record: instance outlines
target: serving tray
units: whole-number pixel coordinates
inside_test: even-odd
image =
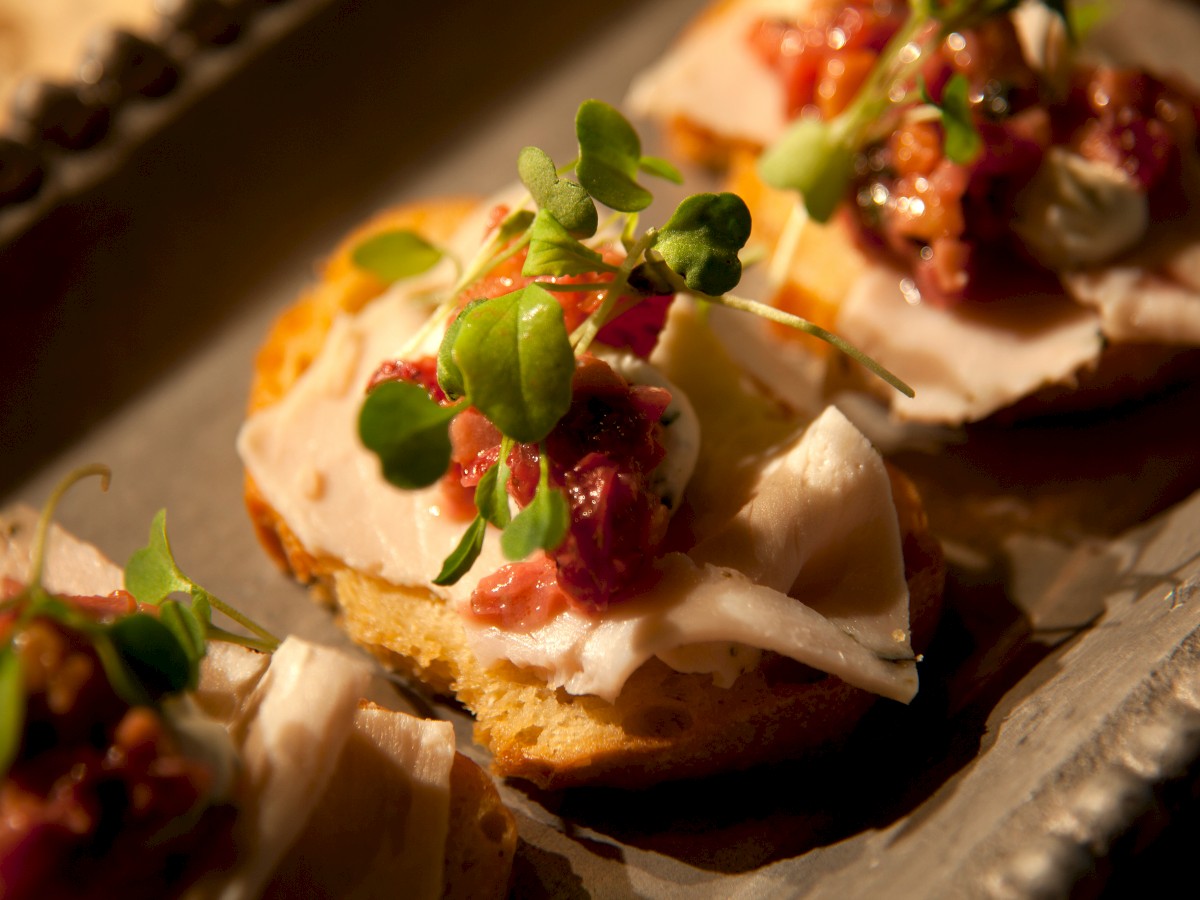
[[[57,478],[75,465],[102,460],[115,471],[108,496],[74,490],[61,509],[60,522],[121,561],[143,542],[154,511],[167,507],[173,544],[183,568],[214,593],[233,599],[274,630],[343,643],[327,613],[268,564],[241,509],[241,471],[234,450],[255,349],[273,317],[294,299],[342,232],[384,205],[438,195],[490,193],[511,175],[520,146],[537,143],[559,159],[571,156],[573,110],[588,95],[619,104],[634,73],[647,65],[704,4],[698,0],[610,3],[602,10],[548,2],[421,5],[345,0],[285,0],[247,4],[236,40],[196,44],[176,61],[177,84],[157,97],[138,95],[113,106],[105,134],[87,147],[52,152],[36,191],[0,206],[0,502],[41,503]],[[1193,810],[1200,742],[1200,513],[1193,388],[1107,421],[1036,426],[1005,438],[1017,452],[1074,442],[1107,474],[1090,498],[1118,497],[1121,511],[1083,533],[1019,526],[986,547],[949,537],[952,565],[948,615],[922,669],[923,691],[910,708],[881,702],[849,743],[819,758],[634,794],[594,789],[546,795],[516,781],[502,786],[522,829],[513,892],[520,897],[1019,896],[1095,894],[1161,876],[1198,819]],[[1186,61],[1187,34],[1200,34],[1195,7],[1163,0],[1129,0],[1101,41]],[[1020,509],[1045,496],[1089,495],[1089,481],[1063,487],[1062,469],[1002,485],[983,467],[989,503]],[[982,466],[990,435],[979,432],[951,451],[960,470]],[[484,762],[460,710],[437,706],[458,727],[462,749]],[[1101,466],[1095,434],[1126,435]],[[937,492],[936,456],[909,460]]]

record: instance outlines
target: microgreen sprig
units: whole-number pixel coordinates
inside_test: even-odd
[[[800,192],[809,217],[820,222],[828,221],[846,195],[853,176],[856,155],[894,130],[899,119],[910,112],[920,100],[932,103],[917,74],[941,42],[953,32],[978,26],[983,20],[1012,11],[1022,0],[909,0],[909,16],[881,52],[871,72],[850,104],[838,115],[826,121],[806,116],[797,120],[763,155],[758,165],[764,181],[777,188]],[[965,79],[951,80],[937,107],[945,130],[947,155],[952,161],[967,162],[979,152],[980,140],[971,120]],[[1041,0],[1048,7],[1071,27],[1067,0]]]
[[[0,616],[8,617],[8,626],[0,644],[0,775],[6,773],[19,752],[25,717],[25,691],[17,638],[37,618],[51,619],[89,641],[114,692],[129,705],[154,705],[167,695],[196,688],[208,639],[225,640],[268,652],[280,643],[273,635],[199,586],[180,571],[172,556],[166,533],[165,513],[160,510],[152,523],[148,545],[133,554],[124,572],[126,587],[138,603],[139,610],[106,622],[92,617],[68,601],[52,595],[44,585],[44,569],[54,511],[65,492],[83,478],[99,476],[103,490],[107,490],[111,472],[103,465],[89,465],[73,471],[54,488],[40,514],[33,537],[30,575],[24,590],[0,603]],[[236,634],[212,624],[211,610],[217,609],[253,633],[254,638]],[[185,605],[170,595],[186,593],[191,601]]]
[[[614,107],[594,99],[580,105],[575,122],[579,155],[561,168],[541,149],[527,146],[519,154],[516,169],[530,196],[510,212],[468,266],[425,328],[446,327],[437,356],[437,381],[448,402],[438,403],[420,386],[389,381],[372,388],[361,407],[358,425],[361,442],[379,457],[384,478],[400,488],[432,485],[449,468],[451,419],[469,405],[487,417],[502,434],[499,460],[482,476],[474,495],[477,514],[434,580],[438,584],[452,584],[468,571],[480,553],[489,523],[502,531],[501,548],[508,559],[521,559],[538,550],[555,551],[571,524],[569,506],[562,491],[552,485],[544,441],[570,407],[576,357],[589,349],[607,323],[649,297],[686,291],[708,301],[766,316],[829,341],[911,396],[911,389],[835,336],[799,318],[729,295],[743,273],[739,253],[750,236],[751,218],[744,202],[734,194],[696,194],[685,199],[662,227],[640,230],[639,215],[654,199],[640,179],[644,174],[681,183],[680,173],[664,160],[643,155],[637,131]],[[508,511],[508,458],[516,442],[538,447],[539,481],[530,502],[514,516]],[[570,284],[535,281],[506,294],[462,304],[475,282],[522,250],[526,252],[521,274],[532,279],[572,277]],[[554,291],[603,292],[595,309],[569,335]],[[588,240],[599,231],[598,203],[613,211],[606,231],[618,235],[626,255],[620,263],[609,262]],[[417,268],[406,263],[376,264],[376,271]],[[410,347],[429,338],[426,329]],[[403,240],[390,244],[402,253]],[[432,266],[428,255],[417,262]]]

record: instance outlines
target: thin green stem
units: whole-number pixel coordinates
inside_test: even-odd
[[[101,479],[101,491],[107,491],[111,478],[111,469],[101,464],[89,464],[74,470],[55,486],[41,511],[36,527],[33,545],[33,556],[28,584],[31,591],[40,591],[47,548],[49,531],[57,505],[63,496],[72,486],[86,477],[97,476]]]
[[[805,319],[753,300],[727,294],[722,296],[701,296],[707,301],[730,308],[754,314],[771,321],[802,331],[828,343],[859,363],[905,395],[911,398],[916,394],[910,386],[877,362],[839,336]]]
[[[548,291],[565,293],[578,292],[596,292],[607,290],[611,285],[612,281],[579,283],[561,283],[542,281],[537,281],[537,286]]]
[[[212,608],[220,612],[273,646],[268,649],[273,650],[279,645],[280,641],[269,631],[245,615],[206,591],[202,591],[204,598]],[[222,630],[215,626],[209,626],[210,634]]]
[[[647,250],[653,246],[658,236],[656,229],[648,229],[629,252],[616,274],[599,308],[582,323],[571,337],[571,342],[577,356],[586,352],[600,330],[611,318],[612,311],[627,286],[630,274]]]
[[[263,652],[270,653],[279,647],[279,640],[272,638],[270,640],[254,638],[228,631],[218,626],[210,626],[208,632],[209,639],[214,639]]]
[[[928,3],[914,4],[912,13],[884,48],[864,85],[847,108],[830,122],[830,127],[838,131],[846,146],[855,147],[861,145],[872,126],[878,124],[886,111],[896,101],[891,95],[890,87],[911,79],[925,59],[927,48],[921,46],[914,52],[905,51],[930,21]]]

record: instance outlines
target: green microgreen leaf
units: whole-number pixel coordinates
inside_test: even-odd
[[[563,276],[605,271],[615,271],[615,267],[605,263],[600,253],[581,243],[544,208],[537,213],[529,232],[530,241],[528,254],[522,268],[522,274],[528,277],[545,276]]]
[[[196,585],[180,571],[173,557],[166,531],[166,510],[160,510],[154,517],[150,528],[148,544],[132,554],[125,568],[125,587],[141,603],[158,605],[171,594],[176,592],[191,593]]]
[[[99,659],[106,678],[116,694],[130,706],[149,705],[153,703],[153,698],[125,660],[106,628],[90,635],[93,647]]]
[[[441,586],[447,586],[456,583],[470,569],[481,552],[487,525],[482,515],[477,515],[464,534],[454,551],[445,559],[442,569],[434,579],[434,583]]]
[[[748,208],[739,196],[729,193],[714,194],[706,193],[691,196],[683,201],[659,233],[655,248],[669,267],[682,277],[690,290],[710,295],[719,295],[733,289],[740,280],[742,268],[738,253],[750,236],[751,218]]]
[[[392,381],[382,383],[369,392],[360,411],[358,426],[361,442],[379,457],[384,478],[393,485],[410,489],[424,487],[436,482],[448,468],[451,450],[448,430],[450,421],[458,411],[459,407],[443,407],[433,401],[422,386],[404,382]]]
[[[511,441],[505,437],[501,442],[500,455],[498,462],[486,471],[477,485],[474,497],[476,508],[486,521],[501,529],[506,528],[511,520],[507,487],[510,475],[507,458]]]
[[[759,171],[765,182],[782,190],[794,190],[800,193],[810,216],[818,222],[827,222],[847,192],[853,172],[854,152],[839,132],[829,123],[805,117],[793,124],[779,141],[765,152],[759,162]]]
[[[431,244],[420,235],[410,230],[402,229],[383,232],[366,239],[352,250],[352,261],[359,268],[370,273],[385,282],[389,283],[420,274],[430,269],[442,259],[443,252]]]
[[[482,303],[486,302],[486,298],[476,298],[468,303],[448,326],[439,347],[437,358],[437,379],[439,385],[450,399],[457,399],[465,395],[466,390],[461,371],[453,357],[453,347],[470,310]]]
[[[570,523],[570,508],[563,492],[550,486],[548,476],[549,469],[547,457],[544,451],[541,455],[539,483],[532,501],[514,517],[501,536],[501,548],[506,558],[514,561],[524,559],[539,549],[549,552],[557,549],[565,537]]]
[[[565,328],[562,307],[549,293],[533,283],[521,289],[481,303],[463,316],[465,320],[454,344],[453,357],[461,371],[469,400],[505,435],[517,441],[532,443],[543,439],[570,407],[575,359]]]
[[[174,558],[167,533],[165,510],[160,510],[152,521],[147,545],[132,554],[125,568],[124,576],[126,587],[140,603],[166,607],[166,598],[175,593],[187,593],[191,600],[190,607],[180,607],[189,617],[203,639],[210,638],[229,640],[229,633],[212,626],[212,610],[217,610],[260,637],[262,641],[252,641],[247,644],[270,653],[279,645],[279,640],[267,630],[248,617],[217,598],[181,571]],[[198,659],[203,656],[203,644],[201,640]],[[235,638],[236,643],[248,643],[240,638]]]
[[[137,613],[117,620],[107,630],[109,638],[123,661],[151,699],[187,689],[192,682],[193,668],[185,648],[170,627],[149,614]]]
[[[590,237],[597,232],[598,216],[594,202],[583,187],[576,182],[559,178],[553,161],[548,154],[536,147],[529,146],[522,149],[518,159],[518,175],[542,213],[549,213],[565,231],[576,237]]]
[[[982,139],[974,124],[969,94],[970,88],[968,79],[958,72],[945,84],[941,103],[936,103],[929,94],[923,78],[919,78],[919,89],[922,97],[925,101],[939,110],[944,133],[944,149],[947,159],[954,163],[965,165],[971,163],[983,149]]]
[[[0,649],[0,777],[6,774],[15,760],[21,745],[25,713],[25,702],[23,676],[19,658],[13,645],[10,643]]]
[[[648,207],[653,196],[635,180],[642,163],[640,139],[636,131],[620,112],[608,104],[598,100],[587,100],[580,105],[576,118],[576,131],[580,152],[576,172],[580,183],[591,196],[612,209],[622,212],[636,212]]]
[[[663,179],[681,186],[684,182],[683,175],[675,166],[665,159],[649,156],[642,156],[639,162],[639,168],[646,173]]]
[[[173,634],[184,652],[189,664],[187,690],[193,690],[197,687],[199,678],[199,665],[205,654],[208,630],[205,622],[200,619],[195,611],[195,606],[187,607],[174,600],[167,599],[161,606],[160,620]]]

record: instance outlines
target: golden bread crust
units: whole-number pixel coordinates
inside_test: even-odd
[[[385,290],[387,284],[352,263],[352,254],[355,247],[370,236],[398,229],[411,229],[436,242],[448,238],[466,215],[478,205],[478,198],[449,198],[432,204],[413,204],[385,210],[351,232],[338,246],[321,269],[318,280],[300,299],[277,318],[256,357],[247,410],[252,412],[272,404],[281,398],[312,361],[322,345],[334,318],[341,313],[357,311]]]
[[[585,784],[637,787],[669,779],[699,776],[795,756],[844,737],[877,698],[842,681],[772,654],[728,689],[714,687],[711,675],[681,674],[653,659],[633,674],[615,703],[551,689],[535,674],[506,663],[484,670],[470,653],[460,616],[429,590],[390,584],[308,552],[247,478],[246,505],[268,552],[298,578],[331,586],[347,633],[388,665],[414,675],[439,692],[453,694],[476,715],[475,738],[493,754],[493,771],[553,789]],[[915,647],[922,649],[929,641],[939,610],[945,569],[940,546],[931,534],[915,489],[905,477],[891,470],[903,541]],[[252,410],[277,400],[303,369],[289,343],[303,346],[306,357],[320,342],[304,328],[327,330],[326,315],[284,314],[258,358]],[[319,304],[324,309],[347,309],[365,302],[366,291],[335,264],[375,226],[368,225],[338,249],[322,283],[301,300],[301,305]],[[414,211],[407,207],[375,222],[405,221]],[[425,206],[420,209],[433,222],[445,221]],[[449,220],[466,213],[457,205],[449,210]],[[340,300],[339,291],[353,289],[353,295]]]

